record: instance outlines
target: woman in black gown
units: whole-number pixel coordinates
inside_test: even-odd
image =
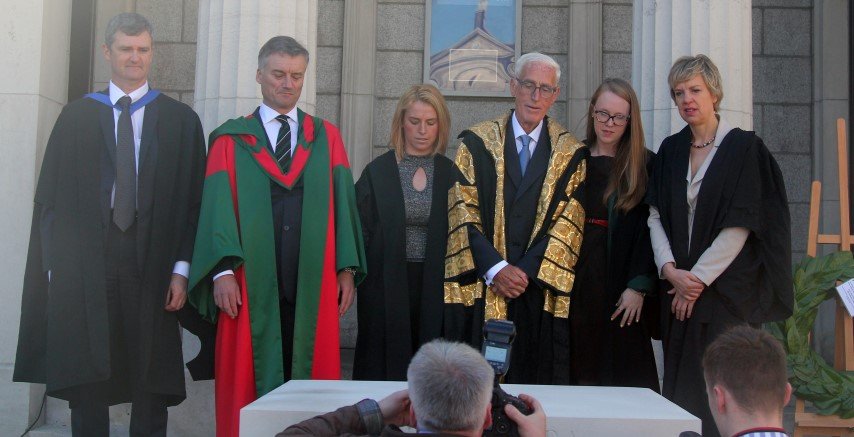
[[[659,390],[658,376],[650,340],[658,323],[658,305],[655,295],[655,267],[646,224],[649,209],[643,202],[647,186],[647,166],[652,155],[645,147],[637,97],[629,84],[621,79],[606,79],[593,94],[589,108],[586,143],[590,152],[582,202],[586,217],[584,237],[576,270],[576,278],[571,296],[570,314],[571,332],[571,383],[581,385],[635,386]]]
[[[731,126],[718,112],[723,96],[722,78],[716,66],[704,55],[676,59],[668,78],[672,97],[687,127],[663,140],[656,157],[647,197],[650,208],[649,226],[655,260],[660,277],[665,280],[661,289],[662,332],[664,363],[663,395],[702,420],[704,437],[713,437],[719,434],[708,406],[701,362],[706,347],[728,327],[747,324],[758,326],[764,322],[783,319],[791,315],[793,303],[789,214],[785,188],[779,167],[760,138],[754,133]]]
[[[355,187],[368,264],[368,276],[358,289],[357,296],[358,333],[354,366],[354,379],[371,380],[405,380],[409,361],[420,345],[442,334],[444,264],[447,230],[447,196],[452,177],[453,162],[443,155],[449,138],[450,116],[442,94],[432,85],[415,85],[406,91],[399,100],[392,122],[390,150],[373,161],[366,167]]]

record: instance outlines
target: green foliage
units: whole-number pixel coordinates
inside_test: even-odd
[[[810,348],[809,333],[814,324],[819,306],[823,301],[836,297],[835,285],[837,281],[846,281],[854,277],[854,260],[851,253],[846,251],[815,258],[806,257],[796,266],[794,274],[794,292],[795,303],[793,316],[784,321],[766,324],[765,329],[782,342],[787,354],[787,364],[789,372],[789,380],[799,398],[810,401],[821,415],[837,415],[846,419],[854,417],[854,372],[838,372]]]

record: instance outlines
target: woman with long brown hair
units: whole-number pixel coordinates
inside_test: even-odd
[[[571,332],[571,383],[581,385],[600,385],[645,387],[659,391],[658,377],[650,339],[657,326],[658,303],[654,301],[655,267],[647,226],[648,208],[643,202],[648,180],[648,165],[652,155],[645,147],[638,100],[631,86],[622,79],[606,79],[592,95],[588,113],[586,145],[589,149],[586,178],[582,202],[586,216],[583,241],[576,269],[576,278],[571,296],[570,314]]]

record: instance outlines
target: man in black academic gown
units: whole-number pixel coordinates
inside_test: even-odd
[[[449,195],[449,229],[447,255],[445,263],[445,337],[464,340],[480,348],[484,319],[507,319],[514,322],[517,330],[507,382],[531,384],[566,384],[569,380],[569,295],[574,279],[574,266],[578,256],[585,212],[576,198],[585,175],[584,157],[587,149],[565,129],[545,115],[559,95],[560,66],[551,58],[539,53],[529,53],[519,58],[511,87],[516,109],[501,117],[474,125],[460,135],[462,142],[456,157],[459,176]]]
[[[47,395],[70,401],[73,436],[107,436],[109,432],[108,405],[133,402],[130,435],[166,435],[167,407],[178,404],[185,398],[181,341],[176,314],[184,304],[204,172],[204,138],[199,118],[188,106],[149,88],[147,78],[152,58],[151,26],[143,16],[128,12],[114,17],[107,26],[104,55],[111,68],[110,88],[69,103],[60,114],[47,145],[35,197],[34,212],[22,300],[22,312],[14,381],[46,384]]]

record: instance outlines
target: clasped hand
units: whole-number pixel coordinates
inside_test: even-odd
[[[524,293],[528,285],[528,277],[522,270],[515,266],[509,264],[504,267],[493,277],[492,284],[492,290],[497,295],[509,298],[515,298]]]
[[[664,266],[663,271],[664,276],[674,288],[668,291],[667,293],[674,296],[671,307],[671,311],[679,321],[683,321],[691,317],[694,304],[697,299],[705,288],[705,284],[691,272],[676,268],[673,263],[669,263]]]

